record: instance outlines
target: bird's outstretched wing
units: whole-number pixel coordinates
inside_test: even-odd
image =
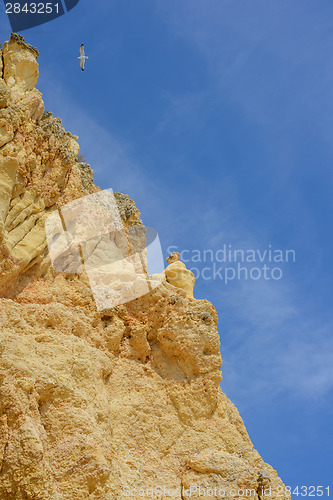
[[[85,56],[84,49],[84,44],[81,44],[80,49],[80,56]]]
[[[84,71],[85,61],[85,59],[83,58],[81,59],[80,60],[80,66],[82,71]]]

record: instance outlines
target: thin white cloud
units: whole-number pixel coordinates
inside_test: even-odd
[[[79,136],[78,142],[86,162],[90,164],[94,171],[95,183],[104,189],[111,188],[115,191],[119,191],[130,195],[138,203],[138,207],[146,211],[151,210],[159,210],[159,207],[165,196],[163,186],[154,178],[148,176],[143,165],[138,161],[134,145],[129,143],[122,137],[114,134],[87,112],[81,104],[77,103],[60,82],[55,79],[53,74],[48,76],[46,68],[43,68],[40,85],[46,89],[44,98],[46,105],[46,109],[52,111],[54,116],[61,117],[64,127],[73,134]]]
[[[202,277],[197,280],[195,291],[203,298],[207,298],[208,291],[212,301],[220,312],[220,330],[224,363],[222,369],[224,377],[222,387],[234,399],[242,398],[242,404],[252,405],[261,393],[271,400],[281,393],[310,401],[314,399],[325,405],[326,397],[333,388],[333,357],[332,324],[327,323],[325,319],[315,316],[316,311],[309,311],[306,304],[307,292],[295,272],[295,263],[282,264],[283,275],[280,281],[268,280],[253,281],[244,279],[232,281],[227,285],[218,278],[214,281],[204,281]],[[204,234],[206,238],[201,249],[210,249],[214,252],[230,244],[233,249],[258,249],[262,252],[270,245],[269,232],[262,234],[260,239],[246,227],[246,217],[242,217],[244,208],[237,204],[237,198],[228,199],[228,210],[222,213],[213,209],[203,215],[194,211],[194,220],[205,228]],[[307,270],[306,278],[315,283],[317,277],[317,264],[313,262],[312,268]],[[194,266],[200,269],[208,264],[188,263],[188,267]],[[217,263],[217,268],[231,265],[227,263]],[[254,267],[262,267],[262,263],[256,262]],[[271,268],[279,264],[268,264]],[[296,261],[300,257],[296,252]]]

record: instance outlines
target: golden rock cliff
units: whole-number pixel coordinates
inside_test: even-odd
[[[49,214],[70,202],[99,190],[93,183],[91,167],[77,160],[79,149],[76,137],[65,131],[59,119],[44,111],[42,96],[35,87],[38,75],[37,50],[25,43],[21,36],[13,34],[9,42],[5,42],[0,59],[0,389],[0,498],[6,500],[105,500],[140,497],[151,487],[166,497],[198,499],[212,490],[214,498],[280,498],[284,487],[273,468],[264,462],[252,444],[237,410],[219,388],[222,377],[216,311],[207,300],[196,300],[165,279],[151,293],[103,312],[97,310],[91,290],[84,275],[57,272],[52,268],[45,233],[45,221]],[[126,228],[142,224],[139,212],[127,195],[116,194],[118,208]]]

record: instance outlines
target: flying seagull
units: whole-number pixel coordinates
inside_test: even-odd
[[[89,58],[86,56],[85,55],[84,48],[84,44],[81,44],[80,49],[80,57],[77,58],[80,59],[80,66],[82,71],[84,71],[85,60]]]

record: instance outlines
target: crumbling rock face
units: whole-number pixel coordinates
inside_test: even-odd
[[[0,170],[1,174],[0,197],[0,253],[3,257],[0,262],[0,296],[8,295],[16,292],[32,278],[43,275],[50,267],[47,249],[44,227],[46,217],[54,210],[74,199],[97,190],[93,183],[91,171],[76,161],[79,149],[76,137],[65,131],[59,118],[54,118],[50,112],[44,113],[44,105],[40,92],[34,88],[38,75],[37,50],[26,44],[20,35],[12,35],[10,41],[5,43],[2,56],[4,63],[2,73],[4,78],[0,80]]]
[[[77,138],[64,130],[59,119],[45,112],[41,95],[34,87],[38,76],[37,52],[18,35],[13,35],[3,48],[0,86],[0,498],[4,500],[106,500],[128,498],[130,491],[147,492],[147,488],[163,488],[174,492],[173,498],[202,497],[199,488],[216,488],[214,498],[276,498],[283,485],[277,474],[255,451],[236,408],[221,391],[221,361],[216,311],[208,301],[195,299],[165,280],[150,293],[125,304],[105,311],[97,311],[91,290],[84,275],[61,274],[52,269],[45,236],[45,219],[53,211],[77,198],[96,192],[90,166],[77,160],[79,149]],[[139,212],[127,195],[116,193],[116,200],[125,227],[142,224]]]

